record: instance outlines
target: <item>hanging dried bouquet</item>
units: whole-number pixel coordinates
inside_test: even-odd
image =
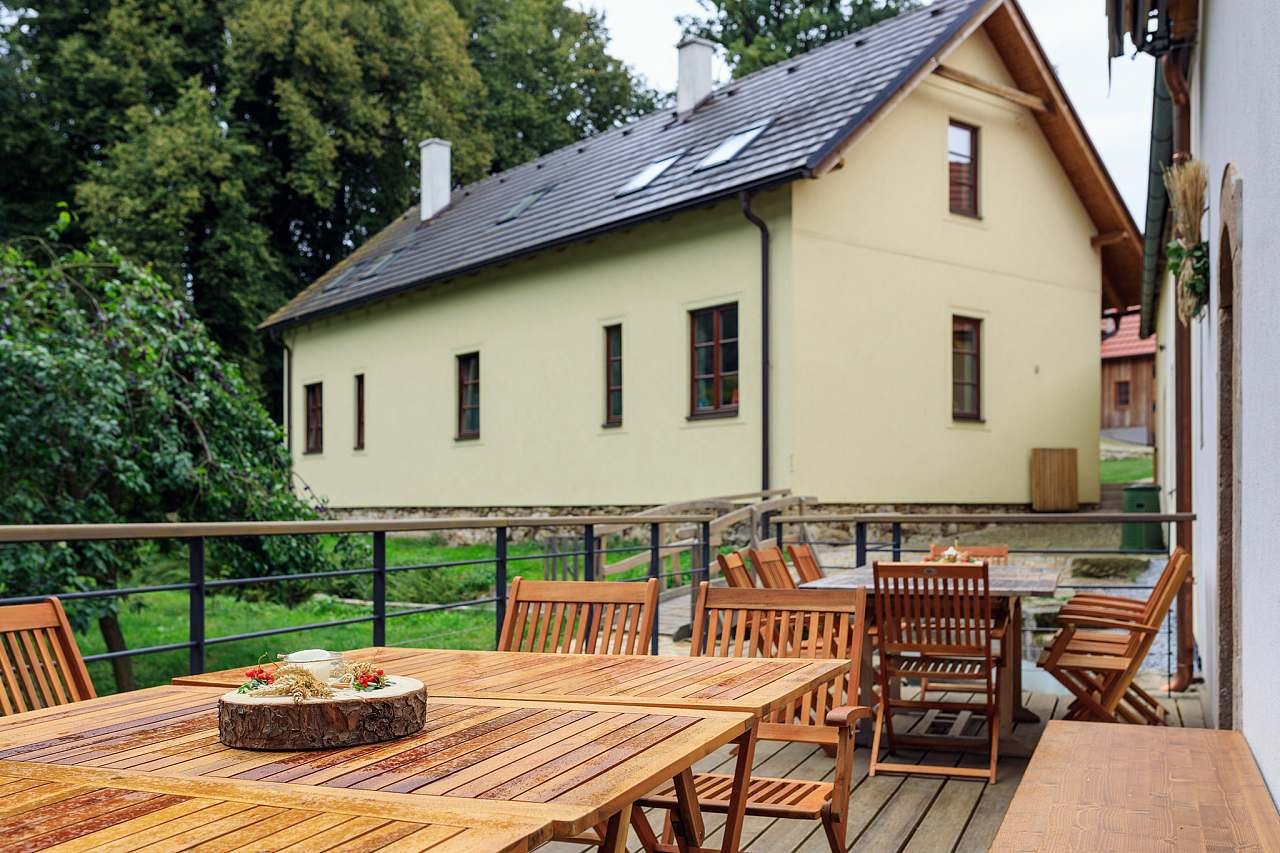
[[[1175,282],[1178,314],[1184,325],[1196,317],[1207,303],[1209,292],[1209,249],[1201,234],[1201,220],[1206,209],[1205,200],[1207,185],[1206,171],[1202,161],[1188,160],[1173,165],[1164,171],[1163,176],[1174,218],[1172,238],[1166,247],[1168,270]]]

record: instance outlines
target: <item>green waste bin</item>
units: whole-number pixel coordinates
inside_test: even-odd
[[[1146,522],[1144,523],[1125,523],[1122,527],[1122,548],[1137,550],[1162,550],[1164,546],[1162,524]],[[1160,513],[1160,487],[1153,484],[1128,485],[1124,490],[1123,501],[1123,513]]]

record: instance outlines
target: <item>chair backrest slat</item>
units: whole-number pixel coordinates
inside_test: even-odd
[[[971,558],[984,561],[989,565],[1008,565],[1009,559],[1009,546],[1005,544],[983,546],[977,545],[969,545],[959,546],[958,550],[968,554]],[[935,561],[941,558],[949,545],[933,543],[930,547],[929,560]]]
[[[717,555],[717,562],[729,587],[750,588],[755,586],[741,552],[735,552],[727,554]]]
[[[796,589],[796,584],[786,564],[781,551],[775,548],[751,549],[748,553],[751,561],[755,568],[763,587],[770,589]]]
[[[70,703],[95,697],[96,693],[62,606],[55,597],[44,601],[0,608],[0,711],[5,715]]]
[[[658,592],[658,581],[652,578],[642,583],[574,581],[534,581],[516,577],[510,587],[506,612],[498,645],[499,651],[619,654],[645,654],[649,651]]]
[[[805,726],[824,725],[827,711],[842,705],[859,704],[857,696],[867,613],[867,592],[862,588],[843,590],[790,590],[723,588],[702,584],[697,595],[690,656],[775,658],[834,659],[851,661],[851,671],[823,684],[785,706],[774,709],[769,721],[783,725]]]
[[[882,651],[892,654],[912,653],[969,656],[990,656],[992,652],[991,611],[987,563],[971,564],[887,563],[876,562],[873,566],[876,616]]]
[[[824,574],[812,548],[806,544],[788,544],[787,550],[797,574],[801,582],[809,582],[822,579]]]

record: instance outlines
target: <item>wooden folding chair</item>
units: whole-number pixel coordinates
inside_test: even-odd
[[[796,583],[786,564],[781,551],[775,547],[748,550],[748,554],[763,587],[769,589],[797,589]]]
[[[856,720],[871,717],[870,708],[856,706],[866,615],[866,590],[781,590],[718,588],[702,583],[696,604],[691,656],[841,659],[851,661],[852,669],[773,713],[759,726],[758,738],[830,746],[835,752],[835,773],[831,782],[751,777],[745,814],[764,817],[821,820],[832,851],[845,850]],[[727,813],[735,779],[727,775],[696,773],[682,782],[693,785],[701,811]],[[639,805],[673,810],[677,808],[676,781],[640,801]],[[670,817],[664,835],[672,837]]]
[[[727,554],[717,555],[717,562],[728,586],[739,588],[753,588],[755,585],[740,551]]]
[[[659,583],[653,577],[642,583],[575,581],[533,581],[518,577],[511,582],[505,616],[497,650],[556,653],[649,654]]]
[[[999,674],[1002,661],[994,645],[1006,635],[1007,622],[993,620],[987,563],[940,565],[924,563],[878,563],[873,564],[876,617],[880,657],[878,676],[880,686],[869,774],[883,771],[986,778],[993,784],[996,780],[999,721]],[[984,715],[986,720],[989,767],[985,769],[939,765],[889,763],[879,760],[881,733],[887,737],[890,754],[900,745],[968,750],[981,744],[982,737],[901,735],[894,732],[893,715],[896,709],[931,710]],[[918,699],[906,700],[894,697],[890,685],[894,678],[927,678],[976,684],[985,698],[985,704]]]
[[[792,544],[787,546],[787,550],[791,558],[794,568],[802,583],[819,580],[824,577],[824,573],[811,547],[807,544]]]
[[[1180,588],[1185,583],[1191,567],[1190,553],[1179,548],[1173,555],[1147,606],[1137,618],[1130,612],[1092,608],[1076,608],[1058,616],[1062,627],[1041,655],[1038,663],[1076,697],[1067,713],[1067,718],[1111,722],[1165,724],[1165,712],[1160,703],[1133,683]]]
[[[96,698],[96,693],[59,599],[51,597],[41,602],[0,607],[0,710],[6,715]]]
[[[1007,565],[1009,561],[1009,546],[1005,544],[983,546],[971,545],[959,546],[959,550],[967,554],[972,558],[985,561],[989,565]],[[935,561],[941,558],[949,546],[944,544],[931,543],[929,557],[929,561]]]

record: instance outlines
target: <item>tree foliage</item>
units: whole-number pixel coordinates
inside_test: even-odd
[[[686,34],[706,38],[724,47],[728,64],[736,78],[838,39],[918,6],[918,0],[698,0],[707,14],[678,17],[678,21]]]
[[[228,357],[237,361],[250,385],[262,390],[279,359],[265,359],[257,322],[415,202],[419,140],[432,136],[451,139],[455,181],[466,182],[541,154],[650,108],[653,94],[606,50],[607,35],[600,15],[576,11],[561,0],[453,0],[412,0],[87,0],[73,5],[37,0],[16,10],[0,39],[0,236],[40,234],[61,201],[75,200],[85,229],[66,235],[74,243],[97,235],[188,288],[197,313]]]
[[[494,143],[493,170],[503,170],[653,110],[661,98],[619,60],[607,52],[609,36],[602,13],[592,10],[580,11],[559,0],[453,0],[470,31],[469,54],[488,91],[488,97],[476,104],[480,121]]]
[[[31,240],[0,247],[0,458],[5,461],[6,487],[0,494],[0,515],[10,524],[312,519],[317,511],[295,495],[281,433],[247,388],[236,365],[226,363],[186,298],[150,269],[140,268],[100,241],[61,251]],[[88,542],[0,548],[0,595],[24,595],[125,586],[136,577],[150,551],[143,542]],[[210,573],[241,577],[332,568],[339,564],[368,565],[368,557],[357,544],[343,540],[334,548],[313,537],[257,537],[209,540]],[[73,611],[82,623],[96,615],[110,647],[115,599],[96,599],[95,609]],[[297,598],[311,591],[297,582],[269,584],[270,595]]]

